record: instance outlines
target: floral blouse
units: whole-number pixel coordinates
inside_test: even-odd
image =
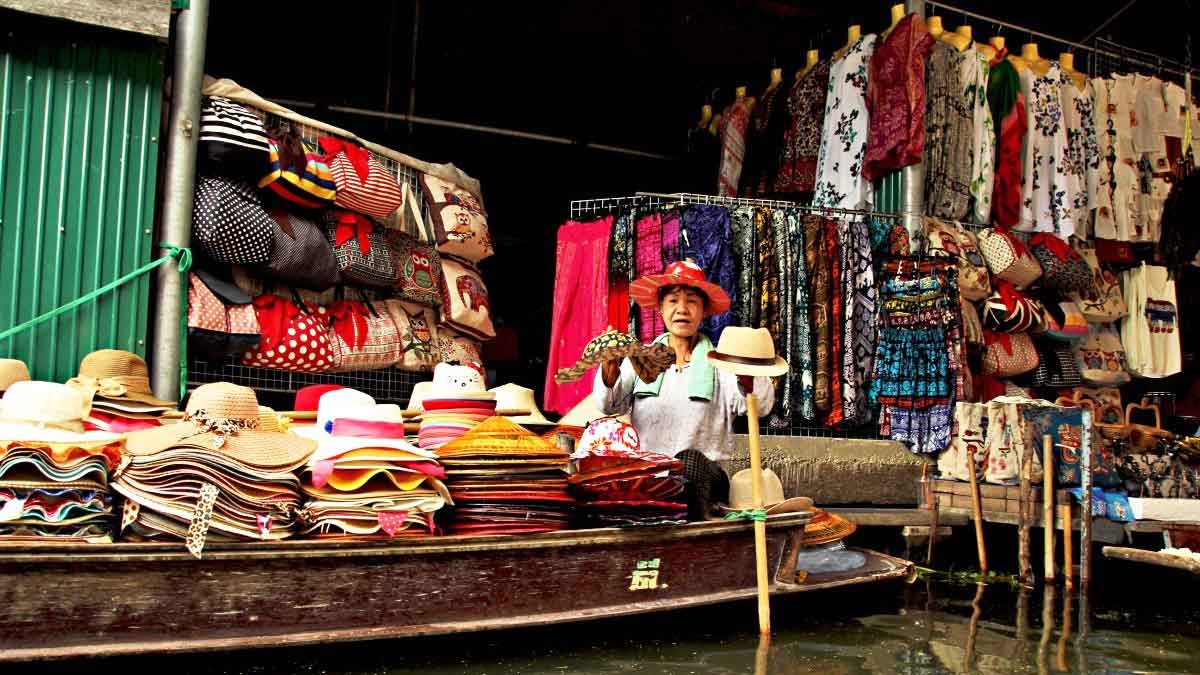
[[[775,192],[810,192],[814,190],[818,157],[824,118],[831,62],[825,60],[815,65],[793,85],[788,95],[787,106],[789,115],[780,152],[778,173],[775,182]]]
[[[1097,194],[1100,162],[1100,154],[1095,123],[1095,99],[1091,83],[1086,83],[1083,89],[1078,88],[1071,76],[1064,72],[1061,79],[1061,93],[1064,124],[1066,128],[1067,140],[1066,168],[1074,196],[1072,203],[1074,221],[1077,228],[1086,227],[1092,209],[1098,206]]]
[[[934,46],[926,67],[927,104],[925,117],[926,131],[925,154],[925,201],[927,214],[941,219],[964,220],[967,214],[971,198],[972,149],[974,141],[973,121],[975,116],[964,95],[963,74],[963,56],[950,44],[938,40]]]
[[[1028,69],[1021,73],[1022,88],[1027,106],[1028,134],[1024,151],[1024,169],[1021,217],[1017,230],[1054,232],[1064,239],[1075,233],[1073,213],[1075,193],[1070,182],[1067,166],[1067,141],[1060,90],[1062,73],[1057,63],[1051,62],[1046,74],[1040,76]]]
[[[867,103],[869,111],[869,136],[863,173],[868,180],[874,180],[887,171],[918,163],[922,159],[925,137],[924,121],[925,105],[925,60],[934,43],[920,18],[910,14],[902,19],[878,45],[871,58],[867,89]]]
[[[972,127],[973,133],[971,151],[972,163],[970,193],[974,201],[973,221],[983,223],[989,222],[992,209],[992,198],[994,183],[994,147],[995,131],[994,122],[988,102],[987,93],[990,70],[985,56],[972,46],[965,52],[962,64],[962,79],[963,93],[972,115]]]
[[[843,56],[831,65],[821,142],[818,158],[816,183],[813,204],[838,208],[859,208],[873,204],[873,184],[862,174],[869,124],[866,97],[869,62],[873,53],[876,39],[875,34],[867,34],[856,41]]]

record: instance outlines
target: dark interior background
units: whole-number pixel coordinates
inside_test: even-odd
[[[544,378],[554,279],[555,234],[573,199],[679,189],[682,160],[653,159],[582,148],[578,142],[602,143],[676,157],[682,154],[687,131],[710,96],[719,111],[742,84],[755,96],[765,87],[770,67],[783,67],[786,79],[803,64],[805,50],[817,48],[823,57],[844,43],[847,25],[859,22],[864,33],[880,31],[888,25],[890,3],[855,0],[820,2],[793,0],[645,0],[498,2],[482,0],[311,3],[253,3],[213,0],[209,25],[206,73],[235,80],[267,98],[312,102],[317,109],[301,111],[430,162],[452,162],[481,181],[497,254],[482,264],[496,321],[518,331],[521,362],[498,365],[498,378],[540,389]],[[1200,22],[1193,0],[1140,0],[1128,8],[1100,34],[1130,46],[1184,61],[1188,35]],[[1083,39],[1129,2],[1122,0],[1077,2],[961,0],[963,8],[1070,40]],[[575,145],[556,144],[331,112],[323,107],[333,105],[405,113],[412,96],[415,115],[564,137],[578,141]],[[969,18],[977,41],[1004,34],[1014,52],[1031,36]],[[927,14],[940,13],[949,30],[965,22],[961,15],[929,8]],[[1041,55],[1056,59],[1063,46],[1038,38]],[[1076,67],[1087,72],[1092,64],[1079,52]]]

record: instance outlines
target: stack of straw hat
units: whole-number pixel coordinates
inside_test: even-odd
[[[421,412],[418,439],[419,448],[435,450],[464,434],[494,414],[496,410],[496,397],[494,393],[486,391],[481,373],[470,367],[442,363],[435,366],[434,376],[428,392],[420,402]],[[414,403],[410,401],[410,409]]]
[[[178,402],[159,399],[152,394],[147,365],[140,356],[123,350],[105,349],[87,354],[81,362],[78,375],[65,383],[81,392],[90,409],[84,423],[87,429],[124,433],[157,427],[164,413],[175,410]]]

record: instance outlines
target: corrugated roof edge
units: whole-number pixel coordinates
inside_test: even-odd
[[[350,140],[357,141],[370,150],[411,168],[451,181],[482,199],[481,188],[478,180],[473,178],[452,164],[439,164],[429,163],[361,138],[351,132],[302,115],[278,104],[263,98],[252,91],[227,78],[217,79],[207,75],[204,78],[203,94],[207,96],[221,96],[295,122]]]

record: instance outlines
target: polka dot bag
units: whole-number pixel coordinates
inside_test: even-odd
[[[264,294],[255,298],[253,303],[260,327],[262,339],[258,350],[246,351],[242,358],[243,364],[248,366],[300,372],[325,372],[333,366],[333,355],[329,338],[329,317],[324,307],[289,300],[273,294]]]

